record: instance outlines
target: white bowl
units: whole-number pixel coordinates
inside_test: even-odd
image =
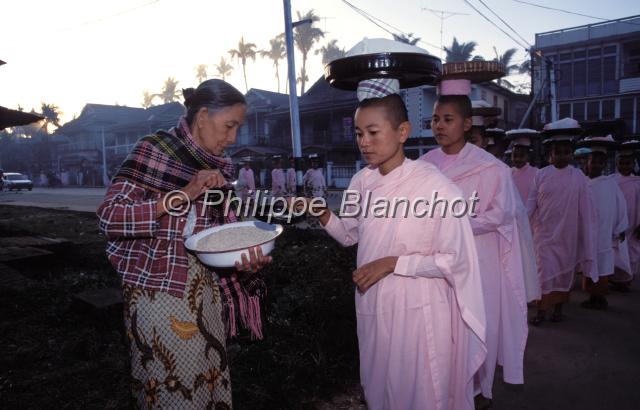
[[[257,228],[276,232],[275,237],[268,241],[254,245],[254,247],[259,246],[266,257],[273,249],[275,244],[275,240],[283,231],[283,227],[280,225],[266,223],[259,221],[246,221],[227,224],[209,228],[189,237],[185,242],[185,247],[189,250],[195,253],[199,260],[206,265],[214,267],[226,268],[227,267],[234,267],[236,261],[242,261],[241,257],[243,253],[249,258],[248,248],[235,249],[226,251],[210,252],[203,251],[196,248],[198,241],[209,234],[231,228],[253,226]]]

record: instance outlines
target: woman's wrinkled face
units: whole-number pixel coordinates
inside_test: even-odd
[[[464,147],[465,139],[465,133],[469,131],[472,126],[472,122],[471,118],[464,118],[460,113],[455,104],[448,103],[442,104],[436,102],[431,123],[431,127],[437,142],[441,147],[446,148],[457,146]]]
[[[219,111],[210,113],[207,108],[202,108],[196,116],[193,127],[197,128],[196,132],[192,131],[198,145],[210,153],[217,156],[222,155],[227,146],[235,144],[238,130],[244,121],[246,112],[246,104],[236,104]]]
[[[389,120],[383,106],[371,106],[357,109],[355,116],[356,134],[357,144],[364,158],[368,164],[378,167],[382,166],[386,163],[403,155],[403,150],[402,145],[408,137],[410,130],[410,126],[408,122],[404,122],[395,128]]]

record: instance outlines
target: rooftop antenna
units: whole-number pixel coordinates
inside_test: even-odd
[[[423,7],[422,10],[430,12],[440,19],[441,22],[440,27],[440,35],[441,39],[440,46],[440,55],[441,61],[443,58],[444,47],[443,42],[443,22],[447,19],[454,16],[465,15],[469,15],[466,13],[453,12],[451,11],[426,8]]]

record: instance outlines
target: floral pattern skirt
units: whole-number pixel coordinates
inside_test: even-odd
[[[139,409],[205,409],[220,410],[231,409],[232,403],[231,387],[225,343],[225,327],[223,322],[221,297],[217,279],[190,254],[189,259],[189,276],[185,296],[181,299],[164,292],[155,292],[128,285],[123,286],[125,327],[130,347],[132,394]]]

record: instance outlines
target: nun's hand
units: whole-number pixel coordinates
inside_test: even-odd
[[[390,257],[384,257],[368,263],[355,270],[352,275],[353,282],[356,284],[360,293],[364,293],[372,286],[380,280],[387,276],[388,274],[393,272],[398,258],[392,256]]]
[[[241,256],[241,261],[236,261],[235,264],[236,269],[240,272],[256,272],[268,264],[272,262],[272,257],[263,255],[261,248],[259,247],[253,247],[248,249],[249,258],[244,252]]]

